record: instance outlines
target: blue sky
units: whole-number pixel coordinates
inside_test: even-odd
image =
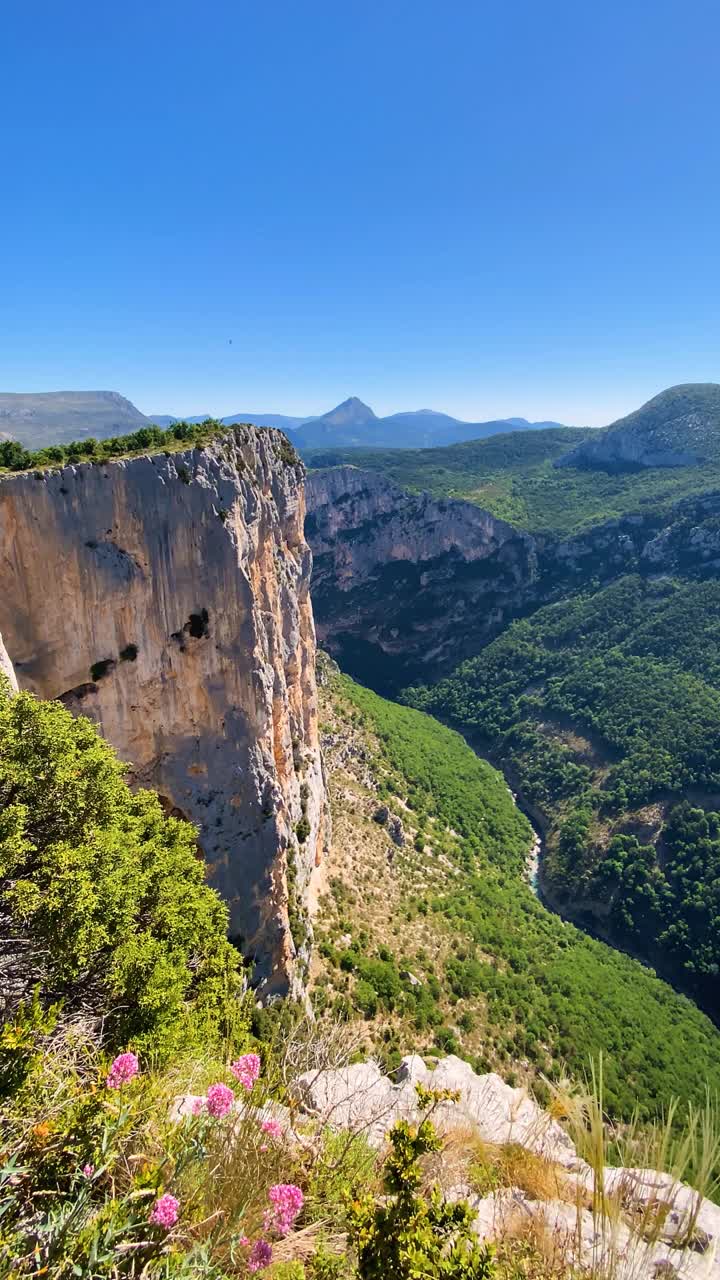
[[[431,406],[476,419],[510,415],[604,423],[676,381],[720,380],[720,76],[720,8],[715,0],[502,0],[252,0],[172,0],[5,0],[0,17],[2,197],[0,201],[0,390],[107,388],[122,391],[146,412],[321,411],[355,393],[381,412]]]

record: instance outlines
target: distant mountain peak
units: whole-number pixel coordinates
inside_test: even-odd
[[[342,426],[357,426],[376,420],[375,412],[357,397],[353,396],[347,399],[317,420],[329,425]]]

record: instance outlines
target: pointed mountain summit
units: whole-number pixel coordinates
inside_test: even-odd
[[[375,420],[376,416],[373,410],[357,397],[353,396],[347,399],[325,414],[314,421],[337,427],[349,427],[360,426]]]

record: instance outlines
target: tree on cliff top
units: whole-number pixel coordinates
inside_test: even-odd
[[[0,677],[0,993],[6,1017],[36,987],[44,1004],[61,1001],[64,1012],[103,1020],[103,1038],[108,1047],[128,1044],[165,1050],[196,1035],[227,1034],[238,1012],[239,959],[226,937],[227,912],[217,894],[205,884],[203,863],[197,858],[196,831],[189,823],[165,816],[154,792],[130,792],[124,767],[87,718],[73,718],[61,704],[42,701],[27,693],[11,696],[8,684]]]

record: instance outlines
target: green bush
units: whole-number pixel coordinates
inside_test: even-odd
[[[440,1143],[432,1123],[427,1117],[415,1126],[403,1120],[397,1122],[390,1133],[391,1151],[384,1170],[385,1195],[379,1200],[366,1194],[352,1199],[349,1209],[349,1239],[357,1251],[359,1280],[416,1280],[420,1277],[433,1277],[441,1280],[490,1280],[495,1273],[490,1248],[479,1244],[472,1230],[473,1212],[465,1202],[447,1203],[436,1186],[426,1195],[420,1191],[424,1175],[419,1161],[424,1155],[440,1150]],[[429,1092],[424,1100],[428,1106],[434,1097]]]
[[[27,993],[36,986],[44,1003],[61,1001],[67,1014],[82,1011],[102,1020],[106,1045],[168,1048],[194,1034],[241,1033],[239,957],[226,938],[227,911],[217,894],[205,884],[203,863],[197,858],[196,831],[190,824],[165,816],[155,793],[129,790],[124,767],[88,720],[74,717],[58,703],[41,701],[24,692],[12,698],[5,683],[0,688],[0,902],[6,942],[22,959],[22,975]]]

